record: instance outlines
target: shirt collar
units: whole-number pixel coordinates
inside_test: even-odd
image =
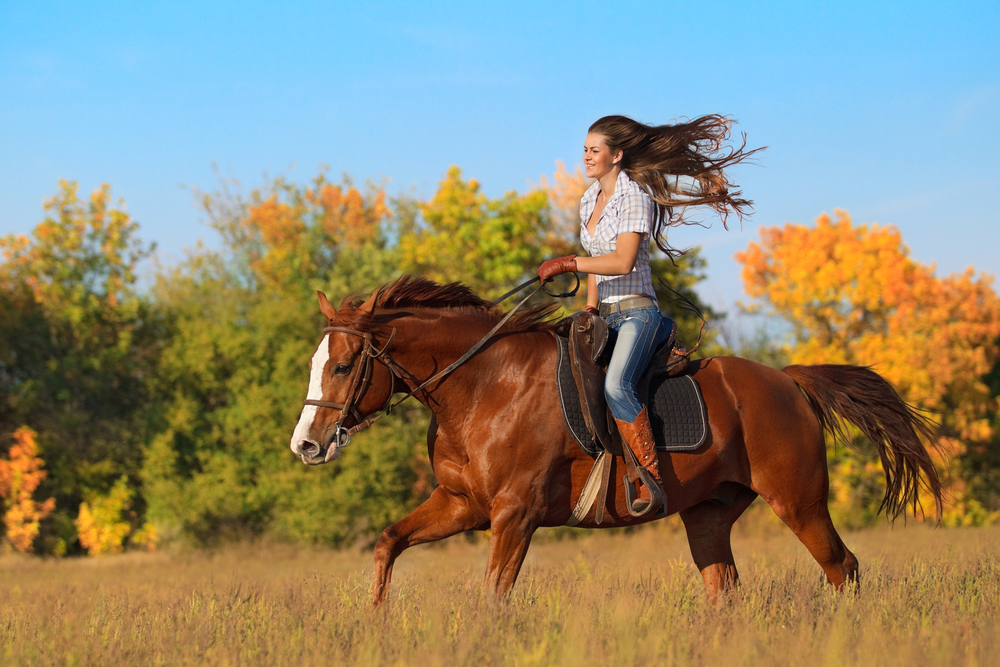
[[[630,184],[633,182],[623,169],[617,176],[614,192],[608,201],[612,201],[624,195]],[[601,190],[601,186],[599,181],[595,181],[586,192],[585,195],[589,202],[595,201]]]

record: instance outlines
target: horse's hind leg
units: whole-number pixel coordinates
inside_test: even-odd
[[[714,603],[720,592],[734,591],[738,583],[738,573],[730,543],[731,527],[758,495],[747,487],[740,487],[728,505],[716,500],[705,501],[680,512],[686,531],[692,555],[696,565],[702,574],[707,596]]]
[[[858,584],[858,560],[846,546],[834,528],[827,504],[828,482],[824,466],[822,483],[811,485],[797,484],[800,493],[791,496],[784,494],[778,497],[766,499],[775,512],[797,536],[824,570],[829,582],[839,590],[849,583]]]
[[[846,583],[858,584],[858,560],[843,542],[834,527],[825,501],[814,508],[796,509],[784,514],[779,514],[821,566],[826,574],[828,581],[838,589],[843,589]]]
[[[415,545],[439,540],[476,527],[479,521],[463,498],[455,497],[438,486],[428,499],[402,520],[386,528],[375,546],[375,570],[372,592],[375,606],[384,601],[390,579],[394,561],[403,550]]]

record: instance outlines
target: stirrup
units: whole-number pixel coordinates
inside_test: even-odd
[[[638,493],[634,484],[629,480],[627,475],[623,477],[626,499],[626,506],[631,516],[638,518],[647,517],[659,511],[666,515],[666,495],[662,488],[656,484],[649,472],[639,466],[637,470],[640,480],[650,493],[651,501],[638,501]]]

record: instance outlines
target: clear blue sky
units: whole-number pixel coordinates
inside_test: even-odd
[[[939,275],[970,267],[996,274],[1000,269],[1000,139],[1000,2],[578,2],[261,3],[257,2],[0,2],[0,233],[28,231],[43,218],[42,200],[55,192],[59,178],[77,180],[87,192],[108,181],[168,262],[200,238],[216,243],[182,185],[214,189],[213,166],[253,187],[265,173],[306,181],[322,163],[359,180],[389,178],[389,190],[431,195],[450,163],[458,165],[493,197],[512,189],[523,191],[560,160],[578,164],[586,127],[602,114],[619,113],[656,123],[713,112],[733,115],[753,146],[769,145],[758,166],[741,166],[734,175],[758,211],[742,231],[687,229],[670,237],[676,245],[703,245],[711,276],[702,294],[726,307],[743,294],[733,254],[757,238],[757,226],[812,222],[820,212],[845,207],[857,220],[897,225],[918,261],[937,263]]]

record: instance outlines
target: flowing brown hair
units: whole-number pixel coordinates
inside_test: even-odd
[[[741,197],[742,193],[723,171],[728,167],[744,161],[765,147],[747,150],[745,134],[740,146],[727,145],[733,121],[727,117],[711,114],[682,123],[650,126],[621,115],[605,116],[591,125],[589,132],[603,135],[612,156],[622,150],[621,169],[652,198],[656,210],[653,228],[653,236],[658,247],[672,259],[684,253],[671,247],[662,235],[666,227],[687,224],[701,224],[687,219],[686,208],[705,204],[717,212],[726,228],[728,215],[734,213],[741,219],[752,212],[753,201]],[[673,176],[686,176],[694,179],[693,187],[685,188]]]

